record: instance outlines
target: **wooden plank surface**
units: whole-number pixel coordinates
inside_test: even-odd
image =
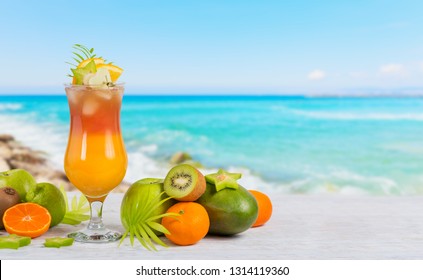
[[[274,204],[274,213],[271,220],[264,226],[251,229],[234,237],[224,237],[208,236],[195,245],[185,247],[173,245],[163,238],[170,247],[166,248],[158,246],[158,252],[148,251],[139,245],[131,247],[128,239],[118,248],[118,243],[102,244],[86,244],[76,243],[72,246],[58,249],[44,248],[42,244],[47,237],[63,236],[72,231],[85,227],[86,223],[76,227],[64,225],[57,226],[41,237],[34,239],[31,245],[17,250],[0,250],[1,259],[149,259],[257,259],[261,260],[272,259],[298,259],[305,260],[328,259],[423,259],[423,197],[379,197],[328,195],[287,195],[274,193],[270,195]],[[104,210],[104,222],[111,228],[122,231],[119,215],[122,194],[114,193],[107,198]]]

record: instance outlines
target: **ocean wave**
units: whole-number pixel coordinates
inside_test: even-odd
[[[140,149],[141,152],[150,153],[155,153],[158,149],[158,145],[156,144],[153,144],[149,145],[141,146]]]
[[[318,119],[347,121],[352,120],[369,120],[392,121],[423,121],[423,113],[381,113],[359,112],[339,112],[317,111],[313,111],[297,110],[291,109],[291,112],[295,114],[311,118]]]
[[[20,110],[22,108],[22,104],[16,103],[1,103],[0,106],[0,111],[13,111]]]
[[[353,171],[339,168],[328,169],[327,172],[317,171],[312,167],[295,179],[266,180],[265,174],[258,174],[253,171],[254,167],[229,166],[225,167],[231,172],[243,173],[242,177],[238,182],[246,188],[261,190],[265,192],[278,192],[288,194],[329,194],[352,195],[408,195],[423,194],[423,176],[414,176],[406,180],[382,176],[360,174]],[[33,113],[17,114],[0,114],[0,120],[1,125],[0,133],[6,133],[14,135],[18,141],[36,150],[46,151],[50,160],[58,169],[63,169],[63,159],[66,148],[68,132],[68,126],[55,123],[36,123]],[[153,177],[164,178],[171,166],[165,159],[160,160],[155,158],[160,153],[158,144],[143,145],[135,140],[128,149],[128,156],[129,162],[125,181],[133,182],[145,177]],[[201,169],[204,174],[214,173],[218,169],[210,167]],[[178,134],[175,136],[184,138],[187,136]]]
[[[410,183],[404,182],[399,183],[390,177],[361,175],[352,171],[338,169],[327,172],[309,172],[302,177],[294,180],[284,181],[268,181],[259,174],[257,174],[248,168],[231,166],[227,168],[229,172],[241,173],[242,177],[238,182],[247,189],[254,189],[262,191],[266,193],[282,193],[287,195],[291,194],[320,195],[324,194],[331,195],[365,196],[372,195],[414,195],[423,193],[423,175],[419,178],[415,178]],[[200,170],[205,174],[213,173],[218,170],[212,168]]]
[[[284,188],[286,193],[307,194],[329,194],[352,195],[412,195],[422,193],[423,187],[418,187],[423,183],[423,179],[408,183],[404,182],[400,183],[392,178],[388,177],[364,175],[347,170],[339,169],[334,169],[327,172],[311,172],[304,174],[303,178],[281,184],[279,187]]]
[[[327,173],[311,173],[306,175],[302,178],[290,181],[280,182],[266,180],[260,175],[245,167],[230,166],[226,169],[230,172],[243,174],[238,183],[247,189],[253,189],[269,193],[282,193],[288,195],[296,194],[313,195],[335,195],[358,196],[381,195],[410,195],[423,194],[423,175],[418,178],[413,178],[412,182],[403,182],[399,183],[395,180],[391,178],[379,176],[368,176],[362,175],[346,170],[340,170]],[[128,153],[129,163],[128,170],[125,179],[128,182],[134,182],[142,178],[147,177],[164,178],[172,166],[167,162],[163,161],[159,161],[147,156],[140,150],[136,152]],[[203,174],[208,174],[217,172],[218,168],[210,168],[199,168]]]
[[[415,142],[417,143],[397,143],[384,145],[381,147],[389,151],[393,151],[407,154],[415,156],[423,156],[423,147],[421,143]]]
[[[124,180],[131,183],[143,178],[163,178],[167,175],[168,167],[164,162],[159,162],[148,156],[142,151],[141,147],[138,151],[128,152],[128,163],[129,161],[127,172],[125,176]]]
[[[35,150],[40,150],[46,152],[51,162],[56,166],[63,167],[63,157],[66,149],[67,133],[67,129],[55,123],[33,123],[34,115],[30,113],[26,114],[14,115],[4,114],[0,114],[1,133],[11,134],[20,142],[26,146],[30,147]]]

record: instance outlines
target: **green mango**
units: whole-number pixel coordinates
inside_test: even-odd
[[[219,235],[234,235],[245,231],[253,225],[258,215],[258,205],[256,200],[250,192],[240,185],[237,189],[229,188],[225,188],[218,191],[217,192],[215,184],[207,183],[205,193],[196,201],[205,207],[210,219],[210,226],[209,233]]]

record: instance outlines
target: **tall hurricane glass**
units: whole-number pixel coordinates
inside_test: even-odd
[[[104,201],[110,191],[120,184],[125,175],[127,166],[127,157],[120,127],[120,113],[124,88],[122,84],[111,87],[91,87],[79,85],[70,85],[65,88],[70,111],[70,130],[64,164],[66,174],[72,184],[76,186],[88,199],[91,209],[91,218],[87,228],[81,231],[69,234],[69,236],[80,242],[106,242],[115,241],[122,237],[120,233],[107,229],[102,222],[102,209]]]

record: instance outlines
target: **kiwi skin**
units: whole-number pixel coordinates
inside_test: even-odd
[[[164,189],[168,196],[170,196],[179,201],[191,202],[196,200],[205,192],[206,188],[206,181],[204,175],[196,168],[190,165],[186,164],[181,164],[172,168],[169,172],[164,181]],[[173,189],[175,188],[172,184],[172,173],[179,172],[179,170],[190,175],[194,178],[196,177],[196,184],[193,188],[191,192],[181,196],[174,194]]]
[[[2,187],[4,188],[0,188],[0,229],[4,229],[3,218],[4,214],[8,208],[12,207],[20,202],[20,198],[18,193],[13,188],[7,187]]]

